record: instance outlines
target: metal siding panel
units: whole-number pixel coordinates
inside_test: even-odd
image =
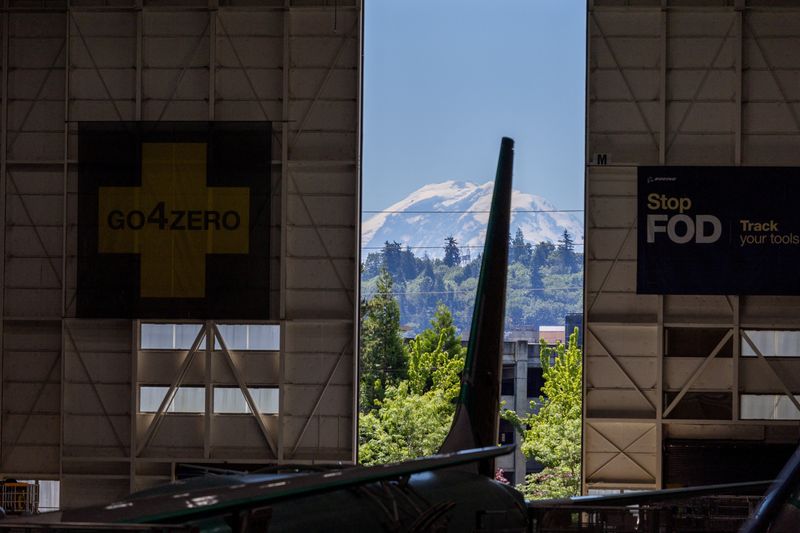
[[[298,98],[306,99],[315,97],[319,91],[320,98],[354,101],[359,82],[356,69],[350,68],[336,68],[332,69],[312,68],[304,68],[296,70],[290,80],[290,88],[291,94]],[[320,90],[321,83],[327,76],[328,80]]]
[[[5,316],[16,317],[38,317],[51,318],[60,316],[61,312],[61,289],[15,289],[7,286],[5,297]]]
[[[587,356],[607,357],[605,347],[616,356],[622,356],[629,357],[634,356],[655,357],[657,353],[656,341],[657,337],[657,330],[655,325],[645,325],[637,326],[632,324],[624,325],[607,325],[595,324],[591,326],[592,334],[588,334],[585,339],[585,352]],[[598,341],[602,341],[602,347]]]
[[[219,101],[236,101],[241,100],[252,101],[255,93],[259,100],[269,100],[264,104],[275,107],[275,102],[280,102],[279,94],[282,86],[282,72],[278,67],[270,68],[250,68],[243,70],[236,65],[227,67],[217,67],[216,96]],[[280,112],[278,107],[272,114],[274,115]]]
[[[326,255],[326,250],[333,257],[338,259],[351,257],[356,245],[356,237],[352,229],[338,228],[311,228],[289,227],[288,232],[288,255],[298,258],[307,257],[320,257]],[[321,237],[321,243],[318,233]]]
[[[5,283],[7,288],[26,288],[31,289],[42,288],[61,289],[60,272],[60,258],[56,257],[48,259],[9,257],[6,262]]]
[[[642,391],[648,399],[649,403],[636,391],[632,389],[594,389],[587,389],[584,409],[587,417],[598,418],[655,418],[655,411],[652,406],[658,400],[656,390],[646,390]]]
[[[14,473],[39,474],[51,478],[59,476],[60,450],[58,445],[51,446],[29,445],[16,447],[7,457],[4,457],[2,465],[3,470],[8,476]],[[58,426],[58,417],[53,417],[45,423]]]
[[[612,292],[625,292],[636,293],[636,261],[604,261],[594,260],[587,266],[587,278],[590,284],[587,284],[587,290],[591,292],[601,291],[600,290]]]
[[[238,36],[221,34],[224,35],[217,40],[217,60],[220,66],[240,70],[244,67],[249,73],[249,69],[267,69],[278,68],[282,66],[282,37],[258,36]]]
[[[287,274],[287,289],[325,289],[338,290],[347,289],[352,292],[354,288],[354,279],[347,274],[352,271],[352,259],[338,259],[331,260],[325,259],[313,259],[303,260],[295,258],[288,259],[289,267]]]
[[[336,370],[331,377],[331,385],[350,386],[352,377],[350,371],[353,364],[353,357],[351,353],[345,354],[337,364],[339,353],[319,354],[292,353],[286,359],[285,373],[287,382],[296,385],[314,385],[325,383],[335,365]]]
[[[726,323],[733,321],[733,314],[732,303],[724,296],[710,295],[669,295],[665,300],[664,312],[666,321],[698,323]]]
[[[728,390],[732,385],[732,358],[722,358],[718,357],[713,359],[693,383],[689,390],[693,391],[704,390]],[[704,361],[706,357],[669,357],[665,359],[664,374],[664,384],[665,388],[676,390],[682,389],[689,379]]]
[[[598,387],[613,389],[630,389],[630,383],[624,375],[617,368],[615,363],[607,356],[603,357],[587,357],[586,361],[587,381],[587,389],[596,390],[594,383],[597,382]],[[629,373],[640,388],[656,388],[656,357],[630,357],[614,356],[618,363]]]

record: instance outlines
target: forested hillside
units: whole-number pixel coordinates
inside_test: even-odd
[[[400,322],[406,336],[417,334],[428,326],[440,302],[445,304],[452,312],[455,325],[462,332],[468,332],[480,268],[481,256],[464,262],[456,240],[446,235],[443,239],[444,255],[442,259],[415,255],[412,249],[404,249],[396,242],[386,242],[382,250],[368,254],[362,266],[362,298],[367,299],[375,292],[377,279],[382,268],[386,268],[394,280],[394,291],[400,306]],[[527,242],[521,228],[510,241],[506,317],[506,329],[529,329],[536,326],[564,324],[564,315],[581,311],[583,255],[575,251],[573,236],[565,230],[557,244],[545,241],[534,244]]]

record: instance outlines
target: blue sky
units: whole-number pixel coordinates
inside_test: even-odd
[[[484,182],[493,178],[500,138],[508,135],[516,140],[515,167],[515,189],[540,195],[562,209],[581,209],[583,205],[585,49],[585,0],[365,0],[365,22],[363,186],[363,210],[381,210],[389,206],[425,184],[449,180]]]

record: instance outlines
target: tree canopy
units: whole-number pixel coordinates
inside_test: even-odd
[[[444,264],[449,267],[453,267],[459,265],[461,261],[461,257],[457,242],[453,236],[449,236],[445,239],[444,256]]]
[[[480,256],[464,262],[456,241],[452,236],[445,239],[444,259],[416,256],[412,250],[395,242],[387,242],[381,252],[370,253],[363,264],[362,287],[366,295],[377,290],[376,284],[381,267],[391,274],[400,309],[401,324],[405,330],[415,333],[422,331],[440,303],[444,303],[451,310],[454,324],[459,331],[468,331],[470,323],[481,260]],[[535,245],[526,241],[522,229],[518,228],[510,242],[509,259],[509,282],[507,296],[506,329],[529,329],[542,324],[560,324],[567,314],[580,311],[582,290],[582,255],[575,252],[574,238],[565,231],[558,245],[545,241]]]
[[[393,293],[393,280],[387,269],[382,269],[376,282],[377,291],[371,299],[362,305],[361,344],[359,396],[360,410],[366,413],[375,407],[375,402],[381,400],[384,396],[386,386],[394,384],[405,378],[407,368],[399,326],[400,322],[400,309]]]
[[[386,388],[384,399],[376,402],[376,409],[361,415],[359,426],[359,463],[368,465],[394,462],[435,453],[441,445],[449,430],[455,410],[455,399],[458,393],[464,363],[465,351],[452,323],[452,317],[445,305],[439,305],[430,327],[409,343],[406,353],[408,364],[408,378]]]

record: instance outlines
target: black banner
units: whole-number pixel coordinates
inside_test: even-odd
[[[800,294],[800,215],[796,195],[800,188],[800,169],[781,167],[639,167],[638,172],[638,221],[637,292],[648,294],[759,294],[785,295]]]
[[[236,122],[84,122],[79,124],[79,172],[77,316],[98,318],[227,319],[269,319],[269,251],[271,131],[270,123]]]

